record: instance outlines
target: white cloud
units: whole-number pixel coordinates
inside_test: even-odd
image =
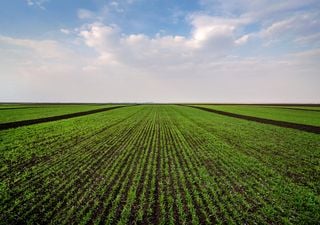
[[[150,67],[167,65],[174,66],[186,63],[204,63],[210,61],[215,58],[224,56],[234,46],[239,43],[238,36],[235,31],[242,25],[248,22],[243,19],[223,19],[200,14],[193,14],[188,19],[193,28],[189,36],[156,35],[154,38],[143,34],[123,34],[118,26],[110,25],[105,25],[100,22],[84,25],[79,34],[83,39],[86,45],[96,50],[100,55],[99,60],[103,59],[110,61],[122,63],[130,65],[134,65]]]
[[[297,0],[284,0],[280,1],[276,0],[261,0],[257,1],[247,0],[227,0],[229,1],[221,0],[200,0],[200,2],[208,12],[228,17],[233,16],[244,16],[259,19],[275,17],[281,17],[283,14],[290,13],[295,10],[298,10],[305,7],[311,7],[315,8],[320,6],[319,1],[315,0],[303,0],[305,1]]]
[[[302,38],[308,36],[313,37],[320,29],[320,16],[319,12],[320,8],[320,2],[316,0],[307,0],[303,1],[297,0],[283,0],[285,1],[269,0],[254,1],[246,0],[231,0],[227,1],[217,0],[201,0],[201,4],[204,6],[206,13],[215,15],[223,20],[240,21],[241,23],[237,25],[238,30],[241,35],[236,42],[237,45],[242,45],[248,43],[248,41],[259,38],[263,42],[261,46],[270,46],[270,43],[280,43],[285,40],[292,43],[296,39],[305,40]],[[255,28],[249,28],[252,24]],[[297,43],[302,43],[303,41],[297,41]],[[227,21],[223,24],[228,24]]]
[[[24,48],[25,49],[30,50],[42,59],[54,59],[63,60],[67,58],[69,58],[70,52],[66,49],[61,46],[57,41],[53,40],[38,40],[40,41],[29,39],[22,39],[9,37],[0,35],[0,44],[3,43],[8,45],[12,45],[18,47]]]
[[[226,49],[234,45],[235,39],[237,39],[236,33],[239,28],[244,25],[250,22],[248,19],[244,18],[235,18],[237,19],[229,18],[216,17],[200,14],[194,14],[189,17],[190,21],[193,26],[192,36],[196,45],[210,49],[214,51],[221,51],[222,49]]]
[[[60,31],[61,32],[65,34],[70,34],[71,32],[69,29],[61,28]]]
[[[45,10],[46,8],[44,6],[45,3],[49,2],[49,0],[28,0],[26,1],[29,6],[36,6],[40,8],[41,9]]]
[[[251,36],[249,34],[245,34],[247,35],[244,35],[237,39],[235,42],[236,45],[242,45],[246,43],[247,43]]]
[[[61,43],[48,40],[40,41],[7,37],[0,36],[0,46],[7,50],[0,52],[0,66],[1,79],[0,86],[1,100],[38,101],[89,101],[112,102],[129,101],[133,102],[142,101],[177,102],[181,101],[252,102],[318,102],[320,94],[317,85],[320,81],[318,77],[320,50],[307,51],[285,56],[281,58],[254,58],[232,57],[215,58],[215,60],[205,60],[206,52],[199,52],[191,45],[186,49],[187,44],[192,38],[187,39],[179,36],[170,36],[150,38],[142,34],[122,36],[117,27],[106,27],[101,24],[95,24],[87,27],[89,33],[82,33],[88,40],[87,44],[92,48],[101,49],[97,58],[75,54],[65,54],[65,48]],[[113,48],[110,42],[102,39],[109,36],[115,42],[115,50],[123,45],[119,54],[115,54],[120,62],[112,62],[114,51],[109,54],[108,50]],[[31,52],[25,53],[22,48],[27,48]],[[11,49],[7,46],[18,46],[18,48]],[[142,58],[133,60],[133,56]],[[152,58],[143,64],[148,57]],[[121,37],[118,41],[114,37]],[[128,54],[126,60],[124,54]],[[63,59],[58,61],[57,57]],[[51,56],[40,59],[45,56]],[[196,51],[198,55],[194,55]]]
[[[79,19],[94,19],[96,17],[94,12],[91,11],[86,9],[78,9],[77,14]]]
[[[295,42],[299,44],[306,45],[318,45],[319,48],[320,46],[320,32],[316,33],[308,35],[304,35],[300,37],[295,38],[294,41]]]
[[[116,1],[113,1],[109,3],[109,6],[115,11],[119,13],[123,13],[125,11],[123,7],[119,5],[121,4],[120,3]]]
[[[295,36],[304,36],[312,34],[319,31],[320,29],[320,15],[317,11],[317,13],[301,13],[279,21],[277,21],[273,23],[269,26],[261,31],[260,34],[263,37],[272,38],[282,36],[294,35]]]

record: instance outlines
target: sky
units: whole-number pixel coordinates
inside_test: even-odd
[[[320,0],[201,0],[197,1],[159,0],[121,0],[117,1],[95,0],[2,0],[0,10],[0,102],[201,102],[224,103],[320,103]]]

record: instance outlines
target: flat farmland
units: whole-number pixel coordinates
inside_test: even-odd
[[[319,224],[320,218],[320,135],[316,132],[312,132],[270,124],[256,122],[203,110],[185,105],[128,105],[120,108],[35,124],[0,130],[0,223],[5,224]],[[217,110],[263,118],[315,127],[315,131],[320,124],[320,112],[305,110],[313,107],[298,107],[299,109],[286,109],[282,107],[240,106],[219,106]],[[23,116],[12,113],[11,118],[3,113],[7,110],[19,111],[28,109],[0,109],[0,117],[4,121],[20,120]],[[41,110],[33,114],[39,119],[49,114],[41,114]],[[24,111],[23,120],[34,118],[27,115],[29,111]],[[27,110],[40,110],[41,106]],[[54,106],[58,107],[75,107],[73,106]],[[198,105],[202,107],[217,107]]]
[[[25,105],[21,104],[5,105],[0,105],[0,124],[11,122],[27,120],[56,116],[73,113],[86,111],[98,109],[115,106],[116,105],[93,104],[76,104],[70,105],[48,104],[29,104]]]
[[[320,121],[319,116],[320,110],[317,106],[311,107],[304,107],[282,106],[260,106],[252,105],[254,106],[242,105],[195,105],[197,106],[234,113],[242,115],[253,116],[253,117],[269,119],[280,121],[290,122],[294,123],[310,125],[320,126]]]

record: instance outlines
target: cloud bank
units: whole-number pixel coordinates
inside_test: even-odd
[[[111,3],[102,10],[96,12],[85,9],[77,9],[77,16],[82,23],[79,27],[60,28],[59,31],[67,37],[63,39],[32,39],[0,35],[0,44],[1,101],[30,101],[123,102],[299,102],[320,103],[320,91],[317,84],[320,83],[320,18],[319,3],[315,1],[263,1],[255,2],[246,0],[236,1],[201,0],[204,10],[187,13],[184,18],[189,27],[189,31],[181,36],[160,32],[155,35],[144,33],[129,33],[117,24],[106,21],[105,16],[113,10],[117,13],[125,13],[116,5]]]

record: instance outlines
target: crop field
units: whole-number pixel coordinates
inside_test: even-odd
[[[248,119],[244,119],[203,110],[186,105],[153,105],[124,105],[105,111],[101,111],[43,122],[30,125],[26,123],[14,128],[4,127],[0,132],[0,224],[319,224],[320,218],[320,136],[318,132],[320,124],[320,114],[319,107],[298,106],[258,106],[196,105],[200,107],[210,108],[241,115],[252,116]],[[102,108],[114,107],[116,105],[66,105],[46,106],[37,106],[24,109],[16,109],[27,107],[22,105],[17,106],[3,105],[0,109],[1,123],[16,122]],[[251,117],[263,118],[264,122],[250,121]],[[282,121],[278,123],[268,124],[269,120]],[[304,129],[294,128],[300,124]],[[296,125],[290,127],[290,122]]]
[[[26,120],[55,116],[71,113],[86,111],[102,108],[114,106],[115,105],[93,105],[95,104],[87,105],[83,104],[83,105],[45,105],[44,104],[40,105],[35,105],[29,104],[27,105],[15,105],[11,106],[5,105],[0,106],[0,124],[3,123]]]
[[[257,106],[235,105],[200,105],[198,106],[229,112],[243,115],[254,116],[254,117],[270,119],[295,123],[303,124],[320,126],[319,111],[317,107],[310,108],[300,107],[290,107],[286,106],[278,107],[280,106],[275,107],[267,106]]]

